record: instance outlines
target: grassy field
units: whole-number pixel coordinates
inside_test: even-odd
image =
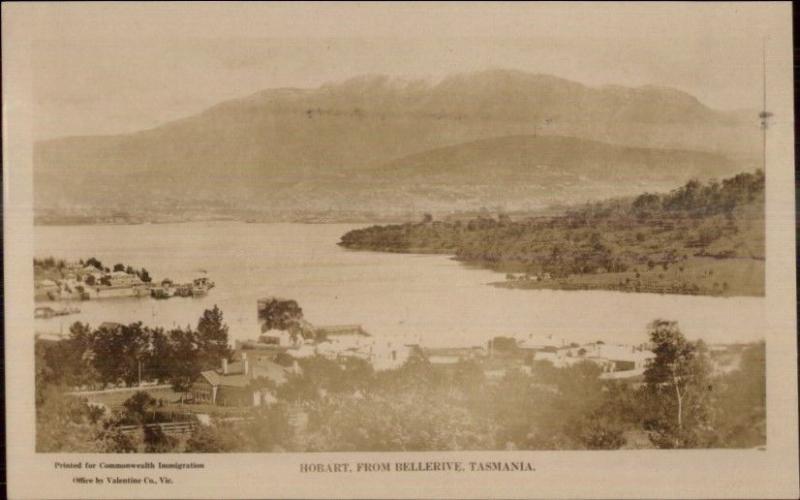
[[[162,400],[165,405],[171,402],[179,401],[181,395],[170,388],[162,386],[152,387],[133,388],[117,389],[77,393],[73,394],[78,397],[86,398],[91,403],[102,404],[112,409],[121,407],[124,402],[138,391],[144,391],[151,395],[156,400]]]
[[[705,257],[689,257],[687,260],[664,267],[657,266],[650,270],[645,266],[624,272],[617,272],[575,275],[543,281],[535,281],[523,279],[513,279],[492,284],[500,287],[519,289],[581,289],[585,290],[600,289],[645,293],[660,293],[727,296],[763,296],[765,261],[748,258],[736,258],[720,259]]]

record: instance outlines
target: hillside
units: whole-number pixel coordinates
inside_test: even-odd
[[[407,158],[417,165],[441,158],[448,146],[466,145],[458,158],[471,155],[476,141],[516,136],[563,136],[641,148],[701,151],[739,158],[751,158],[758,145],[757,123],[734,114],[714,111],[684,92],[662,88],[590,87],[550,76],[498,70],[452,76],[436,84],[394,80],[379,76],[362,77],[313,89],[274,89],[219,104],[199,114],[152,129],[125,135],[63,138],[37,143],[34,149],[35,200],[37,208],[78,206],[131,211],[190,209],[193,202],[205,207],[263,210],[280,210],[315,210],[329,201],[340,210],[359,209],[363,196],[350,204],[347,192],[355,176],[370,187],[383,180],[384,166],[397,167]],[[509,156],[487,149],[479,161],[484,166],[508,162]],[[535,147],[523,145],[516,155]],[[409,205],[416,203],[416,194],[410,195]],[[688,161],[703,169],[701,161]],[[487,199],[487,206],[499,200]]]
[[[736,162],[717,154],[691,151],[628,147],[569,137],[551,136],[512,136],[480,140],[436,149],[397,159],[353,178],[351,188],[363,183],[364,189],[387,186],[380,198],[398,200],[401,193],[414,193],[417,207],[433,212],[455,206],[464,210],[486,206],[500,206],[505,210],[535,209],[554,204],[572,204],[587,200],[638,194],[642,189],[666,190],[690,178],[706,179],[727,177],[741,169]]]
[[[636,197],[594,203],[559,216],[512,219],[508,216],[475,218],[470,220],[435,221],[428,217],[423,222],[370,227],[352,231],[342,236],[340,245],[350,249],[397,252],[426,252],[455,254],[460,261],[510,273],[504,286],[519,288],[606,289],[628,291],[713,295],[764,295],[764,175],[758,170],[755,174],[742,174],[717,182],[701,183],[693,180],[667,194],[644,193]]]

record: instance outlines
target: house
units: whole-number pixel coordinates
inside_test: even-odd
[[[254,350],[274,352],[282,352],[286,350],[286,348],[282,348],[276,344],[265,343],[258,340],[236,340],[233,345],[237,351],[249,351]]]
[[[313,357],[317,354],[317,350],[315,346],[311,344],[301,344],[301,345],[289,348],[285,352],[290,355],[294,358],[300,359]]]
[[[281,347],[288,347],[296,345],[300,340],[299,335],[293,335],[288,330],[270,329],[259,336],[258,342],[268,345],[273,345]]]
[[[447,348],[425,348],[421,351],[431,364],[440,365],[449,365],[458,363],[462,361],[474,360],[485,356],[486,352],[482,347],[449,347]]]
[[[50,307],[36,307],[34,310],[34,319],[46,319],[55,316],[55,310]]]
[[[569,348],[564,348],[560,349],[550,349],[537,351],[533,354],[532,361],[548,361],[553,364],[556,368],[564,368],[581,362],[590,361],[594,362],[602,367],[606,364],[604,359],[596,358],[591,358],[587,356],[574,355]]]
[[[377,339],[371,347],[369,360],[375,370],[386,370],[398,368],[404,364],[418,348],[418,346],[389,339],[383,339],[379,341]]]
[[[293,368],[286,368],[274,362],[264,358],[248,359],[247,353],[242,352],[240,361],[230,362],[226,359],[222,359],[220,368],[212,370],[203,371],[190,388],[192,399],[195,403],[200,403],[224,406],[258,406],[275,403],[275,398],[271,387],[280,386],[286,382],[290,373],[300,371],[296,364]]]
[[[555,337],[552,334],[548,335],[539,335],[529,334],[528,336],[518,340],[517,345],[519,349],[532,352],[548,349],[549,350],[558,349],[567,345],[567,342],[563,339]]]
[[[55,281],[48,279],[44,279],[35,283],[35,289],[34,294],[36,300],[56,300],[60,294],[60,287]]]
[[[607,360],[612,366],[608,371],[618,372],[623,371],[635,370],[643,372],[655,358],[655,354],[651,351],[637,346],[618,344],[608,344],[596,342],[584,345],[579,348],[571,349],[576,353],[583,353],[583,356],[593,359],[600,359]]]
[[[36,341],[57,343],[63,340],[68,340],[69,336],[59,333],[36,332],[34,336]]]
[[[361,350],[370,348],[373,343],[371,335],[364,330],[361,325],[335,325],[333,326],[325,326],[314,328],[314,335],[318,343],[322,350],[329,351],[343,352],[349,350]],[[326,342],[329,345],[323,346]]]
[[[124,286],[128,287],[136,285],[139,285],[143,283],[139,277],[135,275],[127,273],[123,271],[116,271],[109,274],[108,276],[112,287],[113,286]]]
[[[366,337],[370,337],[370,334],[365,331],[361,325],[355,324],[349,325],[335,325],[323,326],[314,328],[316,338],[322,340],[326,339],[350,337],[357,338]]]
[[[578,346],[574,344],[557,349],[549,348],[534,352],[533,361],[548,361],[558,368],[568,367],[583,362],[591,362],[601,367],[604,373],[601,377],[606,378],[622,378],[631,377],[643,374],[645,370],[656,356],[653,352],[640,346],[635,346],[619,344],[606,344],[602,342],[595,342]]]

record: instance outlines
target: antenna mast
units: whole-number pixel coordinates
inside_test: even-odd
[[[763,83],[763,92],[762,111],[758,114],[761,120],[762,136],[762,170],[766,175],[766,143],[767,137],[768,119],[773,115],[767,109],[766,71],[766,38],[764,38],[762,44],[762,61]]]

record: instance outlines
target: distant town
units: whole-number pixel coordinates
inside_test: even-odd
[[[360,325],[314,325],[305,320],[301,306],[291,298],[267,297],[254,304],[260,328],[251,339],[230,342],[221,309],[206,310],[195,328],[166,330],[133,323],[72,324],[69,335],[41,334],[36,335],[37,441],[39,451],[170,452],[500,449],[590,449],[700,447],[752,447],[764,444],[763,343],[718,345],[686,341],[675,322],[658,320],[648,325],[649,340],[636,346],[601,342],[580,343],[548,334],[488,338],[483,346],[439,348],[372,335]],[[730,408],[751,408],[746,412],[724,413]],[[746,421],[753,431],[742,434],[740,427]]]
[[[167,277],[156,283],[145,268],[135,269],[120,262],[108,268],[102,262],[92,257],[84,261],[68,262],[50,257],[43,259],[34,259],[34,297],[37,302],[67,302],[127,297],[151,297],[157,299],[164,299],[175,297],[205,296],[215,283],[206,276],[200,276],[188,283],[176,283]],[[80,312],[79,308],[74,306],[58,307],[41,305],[35,309],[35,318],[47,318],[58,315],[65,315]]]

